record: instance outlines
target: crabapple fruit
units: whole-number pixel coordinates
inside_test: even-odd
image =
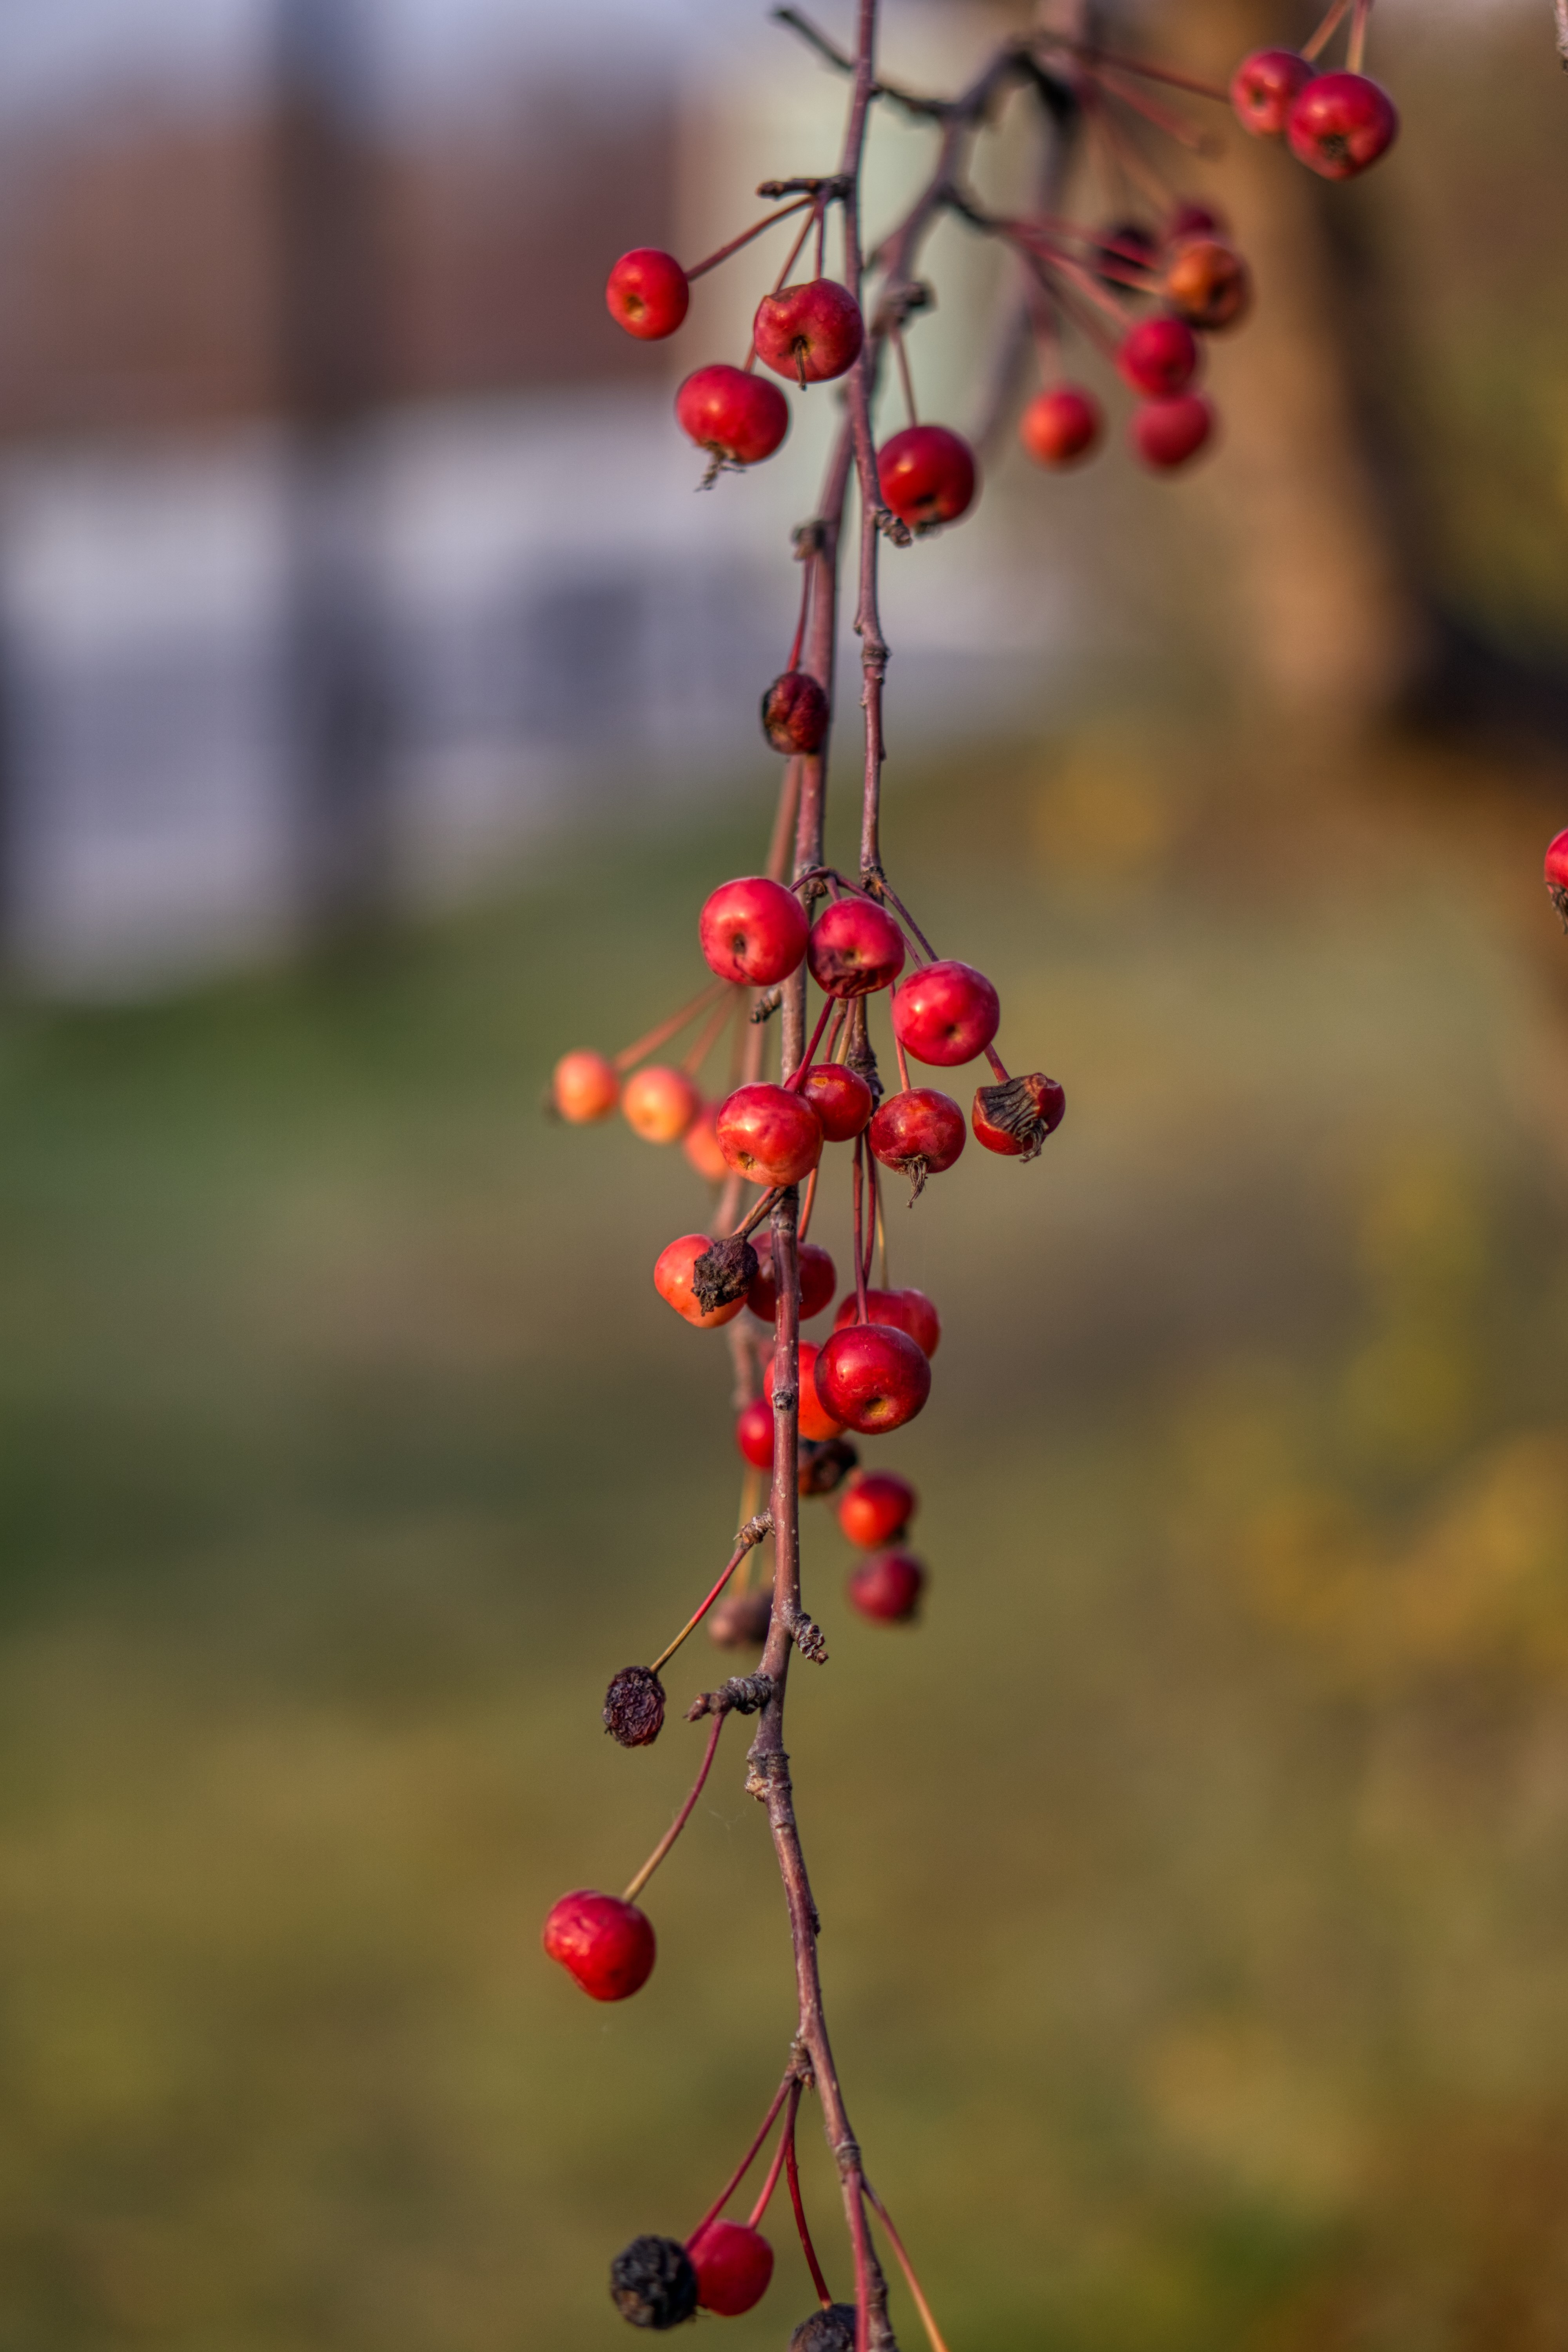
[[[816,1366],[822,1349],[809,1341],[799,1342],[799,1392],[798,1419],[801,1436],[818,1441],[837,1436],[843,1423],[829,1411],[816,1381]],[[774,1367],[771,1359],[764,1372],[764,1395],[771,1408],[774,1387]]]
[[[789,427],[789,408],[783,394],[771,382],[726,363],[715,363],[696,371],[680,385],[676,401],[677,420],[690,438],[721,462],[744,467],[771,457],[783,442]]]
[[[1173,398],[1149,400],[1140,404],[1130,421],[1129,433],[1135,451],[1145,465],[1158,471],[1171,471],[1185,464],[1207,444],[1215,430],[1215,417],[1211,404],[1199,394],[1184,394]]]
[[[754,2307],[766,2291],[773,2270],[773,2250],[760,2231],[743,2224],[718,2219],[710,2221],[688,2242],[687,2251],[697,2273],[699,2305],[719,2315],[739,2315]]]
[[[1168,255],[1163,286],[1163,297],[1193,327],[1211,333],[1238,324],[1251,305],[1251,278],[1243,258],[1228,246],[1211,236],[1192,236],[1173,245]]]
[[[741,1410],[735,1423],[735,1439],[738,1449],[748,1464],[756,1468],[771,1472],[773,1465],[774,1434],[774,1419],[771,1402],[762,1397],[752,1400]]]
[[[972,504],[976,488],[976,467],[972,450],[961,436],[942,426],[912,425],[893,435],[878,454],[878,471],[885,503],[900,520],[919,531],[959,519]]]
[[[815,1113],[797,1093],[766,1082],[741,1086],[721,1104],[716,1116],[715,1133],[729,1166],[752,1181],[769,1186],[786,1186],[797,1182],[817,1164],[823,1145],[823,1129]]]
[[[817,1352],[814,1371],[818,1396],[842,1424],[868,1435],[901,1426],[921,1410],[929,1396],[931,1378],[929,1359],[905,1330],[885,1323],[855,1323],[835,1332]]]
[[[635,1993],[647,1980],[654,1966],[658,1949],[651,1922],[637,1906],[616,1897],[585,1888],[564,1895],[550,1911],[542,1937],[546,1954],[564,1967],[590,1997],[601,2001],[619,2000]]]
[[[942,959],[910,973],[892,994],[890,1011],[894,1034],[909,1055],[930,1066],[953,1066],[973,1059],[993,1042],[1000,1024],[1000,1004],[995,989],[986,977],[967,963]]]
[[[1027,455],[1042,467],[1065,467],[1093,452],[1102,435],[1103,418],[1100,404],[1089,391],[1074,385],[1063,384],[1036,395],[1026,407],[1019,421],[1019,439]]]
[[[693,1288],[693,1268],[714,1247],[710,1236],[690,1234],[668,1244],[657,1258],[654,1273],[655,1288],[678,1314],[701,1330],[716,1328],[732,1320],[746,1304],[745,1294],[706,1311]]]
[[[865,328],[859,307],[847,287],[826,277],[784,288],[762,299],[753,321],[753,341],[759,356],[770,369],[802,384],[832,380],[847,373],[861,352]]]
[[[813,977],[825,993],[842,999],[867,994],[889,985],[904,966],[905,944],[900,927],[881,907],[865,898],[846,898],[826,905],[812,926],[807,943],[807,962]]]
[[[701,1108],[681,1142],[684,1155],[699,1174],[710,1182],[722,1181],[729,1172],[728,1164],[719,1145],[715,1130],[717,1105],[708,1104]]]
[[[941,1338],[941,1318],[932,1300],[917,1288],[886,1289],[868,1287],[866,1294],[866,1322],[884,1324],[904,1330],[929,1358],[934,1355]],[[854,1291],[847,1293],[834,1318],[834,1330],[843,1329],[858,1318],[858,1297]]]
[[[921,1562],[911,1554],[897,1549],[879,1552],[856,1564],[846,1580],[847,1597],[860,1614],[875,1622],[910,1622],[917,1613],[926,1573]]]
[[[1117,352],[1116,364],[1125,382],[1136,392],[1156,397],[1168,397],[1183,392],[1196,372],[1201,353],[1194,336],[1185,320],[1168,313],[1158,313],[1140,320],[1129,330]]]
[[[1554,836],[1547,850],[1544,864],[1545,880],[1552,902],[1568,929],[1568,829]]]
[[[875,1106],[868,1084],[859,1074],[838,1063],[816,1064],[801,1080],[798,1090],[819,1118],[826,1141],[837,1142],[851,1140],[868,1125]]]
[[[702,1108],[700,1091],[687,1074],[671,1066],[654,1065],[639,1070],[624,1083],[620,1106],[627,1122],[644,1140],[662,1144],[680,1140]]]
[[[880,1164],[912,1176],[917,1195],[928,1175],[942,1172],[953,1164],[964,1147],[967,1130],[959,1104],[936,1089],[910,1088],[887,1097],[874,1116],[867,1131],[871,1150]]]
[[[1230,86],[1231,105],[1245,129],[1256,136],[1282,136],[1294,100],[1313,78],[1313,67],[1297,52],[1277,47],[1258,50],[1245,58],[1233,75]]]
[[[976,1139],[985,1148],[999,1154],[1030,1160],[1037,1156],[1046,1137],[1059,1125],[1065,1110],[1065,1092],[1058,1083],[1040,1072],[977,1088],[972,1111],[972,1124]]]
[[[590,1123],[608,1116],[615,1109],[620,1095],[620,1079],[611,1061],[595,1052],[583,1050],[566,1054],[555,1064],[552,1085],[552,1104],[561,1118],[572,1124]]]
[[[826,736],[830,715],[829,700],[820,683],[807,672],[792,669],[773,679],[762,701],[762,720],[764,735],[772,747],[784,754],[811,754],[820,748]]]
[[[685,2248],[677,2242],[647,2233],[634,2240],[613,2259],[610,2275],[610,2295],[621,2315],[635,2326],[658,2331],[668,2330],[695,2317],[698,2297],[698,2275]]]
[[[711,1611],[707,1622],[710,1639],[720,1648],[759,1647],[765,1642],[771,1620],[772,1591],[754,1591],[725,1596]]]
[[[829,1252],[807,1241],[797,1245],[801,1320],[811,1319],[830,1303],[837,1286],[837,1271]],[[748,1291],[747,1302],[755,1315],[772,1323],[777,1312],[777,1291],[773,1276],[771,1235],[765,1233],[752,1237],[759,1269]]]
[[[1378,83],[1361,74],[1342,71],[1320,76],[1305,84],[1289,109],[1286,130],[1292,154],[1318,174],[1332,181],[1350,180],[1376,162],[1394,142],[1400,119],[1393,100]]]
[[[656,248],[636,248],[623,255],[612,268],[605,289],[606,305],[618,324],[630,334],[643,340],[660,340],[674,332],[685,320],[689,303],[689,285],[685,271],[670,254]]]
[[[897,1474],[882,1471],[859,1472],[850,1483],[838,1506],[837,1516],[842,1532],[858,1547],[871,1551],[894,1541],[902,1533],[916,1510],[918,1500],[914,1486]]]
[[[805,953],[808,922],[797,897],[775,880],[760,876],[732,879],[715,889],[704,903],[700,919],[700,940],[704,959],[718,976],[736,983],[767,987],[783,981],[797,969]]]

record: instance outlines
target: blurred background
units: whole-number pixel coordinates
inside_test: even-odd
[[[650,1899],[662,1960],[635,2003],[595,2009],[538,1954],[539,1920],[566,1886],[624,1884],[688,1785],[695,1734],[626,1756],[597,1725],[607,1672],[663,1644],[721,1556],[738,1501],[724,1346],[673,1324],[646,1270],[706,1198],[681,1154],[542,1120],[539,1094],[565,1046],[618,1047],[700,981],[693,917],[715,880],[760,863],[778,774],[753,717],[795,622],[787,527],[810,512],[830,403],[805,401],[779,458],[703,496],[668,399],[688,367],[739,350],[773,247],[703,283],[673,345],[633,345],[602,311],[607,263],[634,242],[700,254],[754,216],[757,180],[831,164],[844,93],[801,47],[736,0],[58,0],[0,11],[0,2352],[584,2352],[622,2342],[604,2269],[636,2231],[689,2229],[764,2106],[792,2022],[783,1902],[735,1739]],[[1541,848],[1568,814],[1568,99],[1539,6],[1384,0],[1371,58],[1405,109],[1403,142],[1366,182],[1331,191],[1234,132],[1180,179],[1223,206],[1259,273],[1257,318],[1212,355],[1225,443],[1190,478],[1032,475],[998,434],[975,516],[885,565],[892,667],[887,853],[928,930],[997,980],[1010,1055],[1064,1081],[1068,1121],[1028,1170],[969,1155],[893,1223],[893,1276],[928,1287],[946,1318],[931,1410],[882,1453],[919,1480],[931,1599],[920,1628],[872,1629],[842,1605],[848,1548],[812,1506],[805,1578],[833,1661],[797,1681],[791,1730],[836,2042],[860,2137],[960,2352],[1557,2352],[1568,2340],[1568,952],[1539,884]],[[940,308],[912,343],[927,413],[973,424],[1005,280],[989,251],[945,227],[929,249]],[[1152,0],[1122,35],[1208,75],[1306,25],[1288,0]],[[889,0],[889,69],[951,87],[1015,19],[969,0]],[[726,2342],[779,2347],[812,2297],[781,2226],[778,2284]],[[889,117],[873,140],[873,225],[919,177],[930,134]],[[805,2130],[806,2191],[847,2292],[821,2147]],[[831,831],[850,855],[855,747],[844,729]],[[680,1704],[720,1665],[696,1643],[670,1672]],[[1005,131],[986,185],[1004,192],[1027,162]],[[847,1204],[825,1194],[816,1232],[843,1254]]]

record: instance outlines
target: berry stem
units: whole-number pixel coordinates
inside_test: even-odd
[[[810,1068],[825,1029],[837,1004],[837,1000],[830,996],[825,1000],[819,1018],[802,1061],[784,1084],[787,1090],[797,1092]]]
[[[688,1003],[645,1035],[613,1056],[613,1066],[618,1072],[628,1070],[686,1026],[718,993],[732,984],[720,977],[711,981]]]
[[[721,1712],[715,1717],[696,1781],[671,1826],[645,1864],[623,1891],[622,1901],[632,1903],[675,1843],[695,1807],[710,1772],[725,1717]],[[731,1564],[731,1569],[742,1555],[739,1550]]]
[[[866,2194],[882,2222],[917,2306],[933,2352],[949,2352],[903,2244],[879,2197],[868,2181],[865,2184]]]
[[[792,2063],[791,2070],[785,2074],[749,2148],[720,2195],[689,2234],[687,2242],[688,2247],[720,2213],[744,2177],[766,2138],[777,2116],[793,2090],[798,2101],[799,2092],[798,2078]]]
[[[777,223],[813,204],[814,198],[803,196],[795,202],[773,211],[698,264],[687,268],[684,273],[689,283],[709,272]]]
[[[907,1092],[910,1090],[910,1084],[905,1051],[901,1041],[895,1036],[895,1054],[900,1075],[901,1087]]]
[[[698,1609],[652,1664],[650,1671],[657,1674],[675,1654],[720,1597],[733,1572],[746,1555],[769,1531],[771,1521],[767,1512],[752,1516],[738,1532],[735,1549],[720,1577]],[[646,1877],[654,1865],[651,1862],[641,1876]]]
[[[985,1056],[993,1070],[999,1083],[1009,1083],[1009,1074],[994,1049],[994,1045],[988,1045],[984,1049]]]
[[[775,296],[788,281],[789,274],[805,244],[823,207],[824,199],[819,195],[812,200],[811,214],[802,227],[771,290]]]
[[[807,1180],[801,1212],[797,1238],[802,1244],[806,1239],[817,1190],[820,1169],[820,1161],[817,1167],[813,1169]]]
[[[857,1301],[856,1322],[863,1324],[867,1321],[867,1282],[863,1243],[864,1137],[859,1135],[856,1139],[852,1175],[853,1212],[853,1245]]]
[[[763,1195],[730,1238],[747,1238],[771,1211],[777,1196],[776,1190],[770,1190]]]
[[[748,2226],[753,2230],[759,2227],[773,2194],[789,2149],[793,2143],[795,2117],[799,2104],[802,2087],[797,2078],[791,2085],[784,2126],[768,2172],[757,2200],[748,2218]]]
[[[1331,5],[1309,39],[1301,45],[1300,54],[1310,61],[1315,61],[1331,38],[1346,14],[1352,0],[1331,0]]]
[[[1080,58],[1092,68],[1107,67],[1147,79],[1153,80],[1228,105],[1230,93],[1225,88],[1180,72],[1100,47],[1097,44],[1056,32],[1046,32],[1036,36],[1035,47],[1060,48]]]
[[[1139,113],[1166,135],[1192,152],[1208,154],[1214,146],[1209,133],[1198,129],[1153,99],[1114,68],[1107,68],[1100,77],[1105,92]]]
[[[800,2242],[823,2308],[831,2307],[832,2297],[811,2237],[804,2209],[792,2114],[790,2127],[785,2136],[785,2169],[793,2210]]]
[[[1359,74],[1363,71],[1366,39],[1372,0],[1356,0],[1346,49],[1346,70]]]
[[[899,370],[902,393],[909,424],[913,426],[919,422],[905,338],[900,327],[893,327],[889,331]]]
[[[720,1002],[682,1059],[681,1067],[689,1076],[694,1076],[731,1017],[733,1007],[731,1003]]]

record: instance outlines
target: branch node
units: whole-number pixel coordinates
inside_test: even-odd
[[[724,1715],[731,1711],[743,1715],[760,1712],[773,1697],[774,1686],[773,1677],[759,1671],[746,1676],[731,1678],[717,1690],[701,1693],[687,1711],[687,1721],[696,1721],[709,1715]]]
[[[749,1016],[750,1022],[755,1025],[762,1025],[782,1006],[784,993],[782,985],[775,985],[762,992],[753,1004]]]
[[[803,1657],[815,1664],[825,1664],[828,1655],[825,1634],[809,1615],[802,1611],[796,1612],[791,1620],[789,1630],[795,1647]]]
[[[875,520],[877,530],[893,544],[901,548],[910,546],[914,535],[910,527],[885,507],[878,509]]]

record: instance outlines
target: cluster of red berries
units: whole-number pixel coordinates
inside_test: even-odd
[[[1352,178],[1378,161],[1394,142],[1399,128],[1398,112],[1391,97],[1376,81],[1353,69],[1319,74],[1306,54],[1281,48],[1266,48],[1249,54],[1237,68],[1231,82],[1231,101],[1239,121],[1254,135],[1285,139],[1296,158],[1321,176],[1336,182]]]

